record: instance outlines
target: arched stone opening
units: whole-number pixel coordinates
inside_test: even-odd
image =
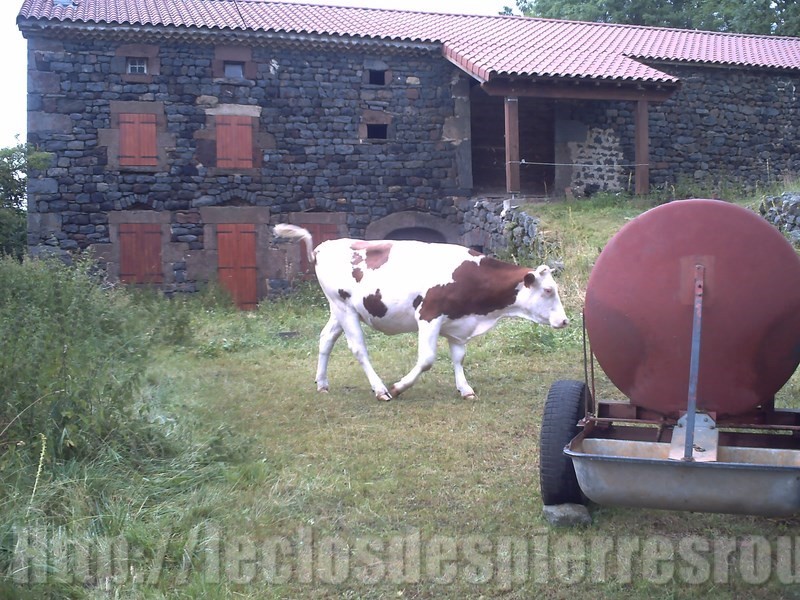
[[[384,239],[397,240],[414,240],[428,242],[446,243],[446,238],[442,233],[436,230],[422,227],[408,227],[393,230],[386,235]]]
[[[413,211],[404,211],[389,215],[368,225],[365,232],[366,239],[371,240],[382,239],[405,240],[416,240],[428,242],[453,243],[460,243],[460,235],[457,227],[443,219],[424,213]]]

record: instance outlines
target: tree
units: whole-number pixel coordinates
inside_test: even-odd
[[[723,27],[719,30],[726,31],[767,35],[800,36],[800,4],[795,0],[751,0],[744,2],[737,0],[718,0],[719,10]]]
[[[26,175],[28,168],[37,169],[45,168],[49,160],[49,154],[37,151],[27,144],[18,143],[16,146],[0,149],[0,254],[8,254],[21,258],[24,252],[26,239]]]
[[[550,18],[634,25],[657,26],[737,33],[748,33],[768,35],[800,36],[800,3],[795,0],[749,0],[745,2],[738,0],[516,0],[516,7],[523,15]],[[510,14],[512,10],[506,6],[505,13]]]

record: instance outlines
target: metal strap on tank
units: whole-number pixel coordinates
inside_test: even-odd
[[[705,266],[698,263],[695,267],[694,296],[694,303],[690,361],[689,384],[686,419],[686,434],[683,460],[689,461],[693,460],[694,432],[697,406],[697,394],[701,338]]]

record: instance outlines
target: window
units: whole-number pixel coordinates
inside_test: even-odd
[[[161,225],[157,223],[120,223],[119,228],[119,278],[121,282],[133,284],[159,284],[163,282],[163,274],[161,248]]]
[[[127,74],[147,74],[147,58],[135,57],[127,57],[127,63],[126,70]]]
[[[388,139],[388,124],[367,124],[367,139]]]
[[[254,167],[253,152],[253,118],[248,116],[234,115],[217,115],[215,120],[216,128],[216,164],[218,168],[237,169],[248,169]]]
[[[230,79],[244,79],[244,62],[225,61],[223,66],[224,72],[224,77]]]
[[[387,63],[381,60],[372,58],[368,58],[364,61],[362,73],[362,83],[371,86],[389,86],[393,80],[392,72]]]
[[[139,83],[152,83],[155,76],[160,75],[161,62],[159,56],[160,49],[158,45],[133,43],[131,44],[122,44],[116,47],[110,65],[110,74],[119,74],[122,82]]]
[[[110,171],[155,172],[168,169],[167,150],[175,145],[176,135],[167,131],[164,103],[160,101],[144,101],[134,100],[128,101],[110,100],[110,117],[107,129],[98,129],[97,136],[98,147],[103,148],[107,159],[105,168]],[[152,77],[152,72],[145,75],[123,75],[123,77],[138,78]],[[148,69],[153,65],[148,58]]]
[[[390,129],[392,122],[392,115],[384,111],[380,110],[364,109],[361,116],[361,121],[358,127],[360,140],[387,140],[394,131]]]
[[[156,114],[120,113],[119,118],[119,166],[158,166]]]
[[[368,80],[369,84],[375,85],[379,85],[383,86],[388,84],[387,70],[382,70],[370,69],[368,72]]]
[[[252,48],[246,46],[232,45],[216,45],[214,48],[214,58],[211,65],[212,78],[223,78],[229,80],[251,80],[256,79],[257,73],[257,66],[253,59],[252,52]]]

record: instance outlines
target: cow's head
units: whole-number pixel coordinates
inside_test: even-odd
[[[560,298],[557,284],[549,267],[543,265],[534,270],[530,271],[524,276],[523,285],[518,294],[517,302],[529,318],[538,324],[549,325],[554,328],[562,328],[567,326],[569,322]]]

